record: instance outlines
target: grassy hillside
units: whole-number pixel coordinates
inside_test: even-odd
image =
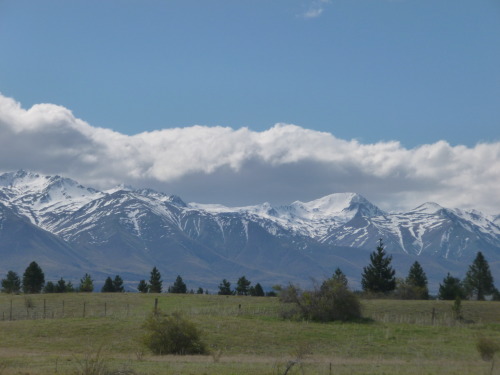
[[[117,374],[284,374],[288,361],[299,357],[300,361],[287,374],[487,374],[492,364],[482,361],[475,347],[477,337],[490,337],[500,342],[500,302],[463,302],[463,315],[470,323],[457,323],[452,319],[451,302],[437,301],[415,301],[369,300],[363,301],[364,315],[376,320],[372,323],[316,323],[284,321],[279,318],[279,302],[273,298],[201,295],[103,294],[102,293],[23,296],[0,295],[0,374],[77,374],[79,369],[97,356]],[[165,312],[181,311],[201,327],[212,354],[204,356],[151,356],[140,343],[143,334],[142,323],[158,297],[158,307]]]

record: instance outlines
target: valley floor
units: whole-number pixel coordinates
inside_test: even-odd
[[[99,365],[108,368],[108,372],[94,372],[94,374],[133,374],[142,375],[165,374],[204,374],[273,375],[284,374],[290,365],[289,374],[489,374],[492,363],[481,359],[476,348],[476,341],[481,337],[490,338],[500,343],[500,302],[463,302],[463,316],[469,323],[457,323],[451,315],[452,302],[436,301],[363,300],[364,315],[375,320],[370,323],[316,323],[287,321],[279,318],[280,305],[275,298],[201,295],[178,295],[108,294],[97,293],[93,294],[71,294],[20,296],[0,295],[0,375],[90,374],[89,365]],[[157,297],[159,309],[166,312],[180,311],[202,329],[211,354],[202,356],[153,356],[140,344],[144,331],[142,324],[154,306]],[[493,373],[500,373],[498,364]]]

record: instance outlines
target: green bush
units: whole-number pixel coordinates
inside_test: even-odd
[[[201,338],[201,331],[197,328],[195,324],[183,317],[180,313],[176,312],[171,315],[162,314],[158,312],[150,315],[143,325],[147,332],[143,339],[144,345],[156,355],[175,354],[181,355],[194,354],[207,354],[207,349],[206,345]]]
[[[344,321],[355,320],[361,318],[361,305],[356,295],[346,287],[344,283],[339,282],[334,279],[327,279],[320,287],[310,291],[300,291],[300,289],[292,285],[281,290],[279,295],[281,302],[292,305],[282,310],[282,318],[297,318],[315,321],[325,322],[332,321]]]

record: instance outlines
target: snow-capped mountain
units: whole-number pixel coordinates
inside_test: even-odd
[[[379,238],[383,238],[387,248],[394,256],[395,268],[404,276],[410,264],[417,259],[426,269],[430,281],[436,285],[449,270],[461,276],[477,251],[483,251],[494,271],[500,270],[500,235],[499,218],[490,218],[478,212],[444,208],[434,203],[427,203],[405,213],[387,214],[358,194],[352,193],[333,194],[310,202],[294,202],[289,205],[273,207],[270,203],[255,206],[231,207],[183,202],[181,198],[146,189],[137,190],[122,186],[106,191],[99,191],[79,185],[76,181],[58,176],[44,176],[31,172],[20,171],[0,175],[0,252],[4,260],[0,274],[6,273],[8,269],[22,270],[31,260],[39,260],[53,279],[80,271],[93,272],[96,277],[119,274],[130,280],[146,279],[153,265],[163,271],[165,280],[174,279],[179,273],[189,282],[214,288],[223,278],[234,279],[243,275],[269,286],[275,283],[308,282],[311,277],[319,279],[330,275],[335,267],[340,267],[351,279],[353,286],[359,285],[361,270],[368,262],[368,253],[373,251]]]

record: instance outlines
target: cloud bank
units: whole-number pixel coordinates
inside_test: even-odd
[[[409,209],[428,201],[434,201],[446,207],[476,208],[487,213],[500,214],[500,143],[481,143],[472,148],[451,145],[443,141],[407,150],[396,141],[362,144],[355,140],[342,140],[330,133],[320,132],[288,124],[278,124],[265,131],[257,132],[244,128],[194,126],[183,128],[166,129],[129,136],[107,129],[95,127],[73,116],[70,110],[53,104],[38,104],[27,110],[13,99],[0,95],[0,171],[26,169],[48,174],[59,174],[73,178],[83,184],[103,189],[122,183],[140,187],[148,187],[178,195],[188,201],[234,205],[255,204],[268,201],[274,204],[283,204],[298,200],[306,201],[337,192],[358,192],[385,210]]]

